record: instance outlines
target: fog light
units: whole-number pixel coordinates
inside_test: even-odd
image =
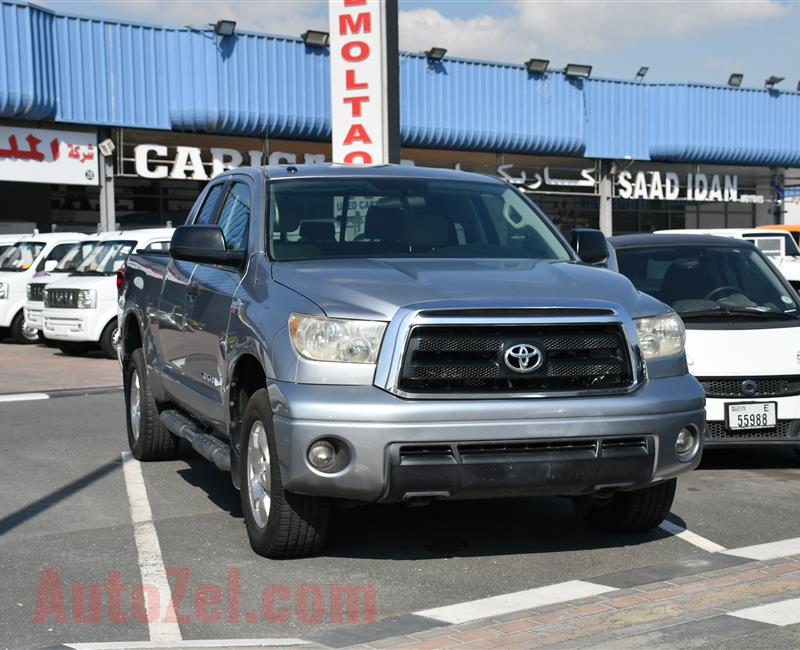
[[[692,427],[684,427],[679,433],[676,440],[675,448],[678,458],[682,460],[687,460],[695,455],[698,445],[699,439],[696,430]]]
[[[311,465],[317,469],[323,470],[331,467],[335,461],[336,453],[335,447],[328,440],[319,440],[311,445],[308,451],[308,459]]]

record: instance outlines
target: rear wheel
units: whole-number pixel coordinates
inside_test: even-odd
[[[158,413],[147,375],[145,362],[141,349],[136,349],[125,366],[124,377],[124,386],[128,439],[131,452],[136,459],[142,461],[168,460],[174,458],[178,449],[179,439],[171,434],[159,421]]]
[[[643,489],[627,492],[617,492],[607,497],[600,497],[592,495],[580,497],[576,500],[577,509],[589,524],[599,529],[612,532],[625,533],[643,532],[659,526],[669,513],[673,502],[677,480],[674,478]]]
[[[317,553],[323,545],[328,523],[330,506],[328,499],[290,493],[283,488],[272,427],[271,411],[266,389],[260,389],[251,396],[247,403],[242,424],[243,435],[240,466],[241,498],[246,528],[251,546],[258,554],[271,558],[283,558],[304,556]]]
[[[117,357],[116,345],[118,333],[117,319],[115,318],[109,323],[105,327],[101,335],[99,343],[102,350],[106,356],[113,359]]]
[[[30,328],[26,326],[23,312],[21,311],[13,318],[10,328],[11,337],[19,344],[31,344],[39,341],[39,332],[35,329]]]

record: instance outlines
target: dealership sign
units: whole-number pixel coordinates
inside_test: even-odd
[[[43,183],[79,185],[98,185],[98,158],[96,133],[28,128],[22,127],[0,126],[0,180]]]
[[[376,164],[389,162],[388,147],[388,126],[386,119],[388,106],[385,55],[386,20],[384,0],[329,0],[328,7],[329,17],[332,126],[332,160],[339,163]]]

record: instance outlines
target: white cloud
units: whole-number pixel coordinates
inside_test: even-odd
[[[547,1],[539,2],[519,0],[512,5],[512,15],[500,18],[484,15],[466,19],[448,18],[435,8],[423,8],[400,12],[400,48],[419,52],[434,44],[446,48],[454,56],[485,58],[494,60],[521,61],[535,54],[561,60],[570,53],[608,51],[635,43],[657,40],[677,40],[700,33],[708,33],[787,15],[794,8],[771,0],[759,0],[734,2],[717,0],[628,2],[620,1]]]

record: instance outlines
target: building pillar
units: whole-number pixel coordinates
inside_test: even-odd
[[[106,156],[102,156],[100,175],[100,215],[99,232],[105,232],[116,230],[115,203],[114,180],[113,156],[110,155]]]
[[[613,210],[612,201],[613,188],[611,172],[611,161],[600,161],[599,168],[599,228],[605,236],[610,237],[613,233]]]

